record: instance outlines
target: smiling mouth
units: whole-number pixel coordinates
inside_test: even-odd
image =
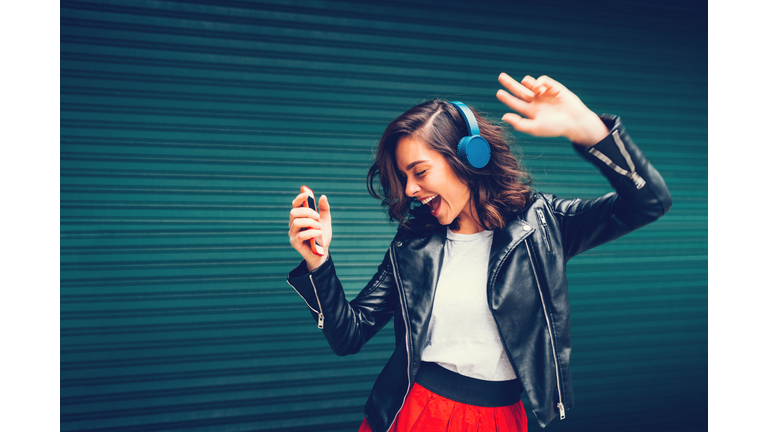
[[[425,205],[427,204],[435,198],[438,196],[436,195],[429,197],[420,201],[421,203]]]
[[[420,201],[424,205],[429,205],[432,216],[436,215],[439,210],[441,203],[441,198],[439,195],[435,195]]]

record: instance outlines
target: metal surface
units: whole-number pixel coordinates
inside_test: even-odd
[[[351,298],[375,271],[394,231],[377,202],[366,194],[365,177],[376,141],[392,118],[431,96],[464,101],[498,121],[506,109],[494,98],[500,71],[515,76],[548,74],[570,88],[595,111],[620,114],[633,138],[666,179],[676,203],[669,214],[649,227],[569,261],[575,408],[547,430],[701,430],[707,419],[689,419],[683,406],[698,412],[707,408],[707,92],[706,13],[660,2],[623,3],[609,7],[560,2],[545,3],[429,1],[405,2],[301,1],[61,1],[61,430],[194,431],[354,431],[363,419],[363,406],[375,378],[394,347],[391,323],[356,356],[335,357],[300,298],[284,279],[300,259],[287,240],[288,208],[303,183],[329,198],[335,227],[331,253]],[[594,197],[610,191],[608,183],[562,139],[538,139],[515,133],[524,164],[532,171],[537,189],[564,197]],[[529,413],[530,430],[540,429]]]

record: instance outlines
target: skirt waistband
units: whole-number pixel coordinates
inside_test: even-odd
[[[486,407],[501,407],[515,404],[521,400],[522,387],[519,379],[504,381],[487,381],[461,375],[444,368],[435,363],[429,362],[421,362],[416,379],[416,383],[429,390],[448,399],[470,405]]]

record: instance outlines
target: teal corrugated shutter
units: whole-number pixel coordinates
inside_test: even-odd
[[[553,430],[700,430],[707,420],[707,146],[706,3],[692,10],[661,2],[584,5],[559,1],[519,6],[506,1],[468,5],[464,2],[242,1],[107,1],[61,1],[61,431],[167,431],[172,430],[239,431],[356,430],[370,387],[394,346],[391,323],[355,357],[335,357],[300,300],[284,279],[300,258],[287,242],[287,210],[302,183],[329,197],[335,222],[332,252],[349,297],[354,296],[376,269],[395,230],[365,190],[365,177],[376,141],[387,124],[410,106],[432,97],[463,100],[498,120],[505,110],[495,99],[497,73],[505,71],[517,78],[546,73],[568,86],[596,111],[620,114],[632,135],[666,179],[675,200],[672,211],[656,224],[570,261],[575,408],[550,426]],[[610,191],[608,183],[561,139],[537,139],[518,134],[519,148],[539,190],[567,197],[594,197]],[[539,428],[529,411],[530,429]]]

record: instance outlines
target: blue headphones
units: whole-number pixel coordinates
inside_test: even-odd
[[[465,163],[476,169],[480,169],[486,166],[490,159],[491,153],[490,146],[486,139],[480,135],[479,128],[477,121],[470,109],[460,101],[449,102],[458,108],[461,115],[465,121],[470,134],[464,137],[459,141],[457,151],[459,158]]]

